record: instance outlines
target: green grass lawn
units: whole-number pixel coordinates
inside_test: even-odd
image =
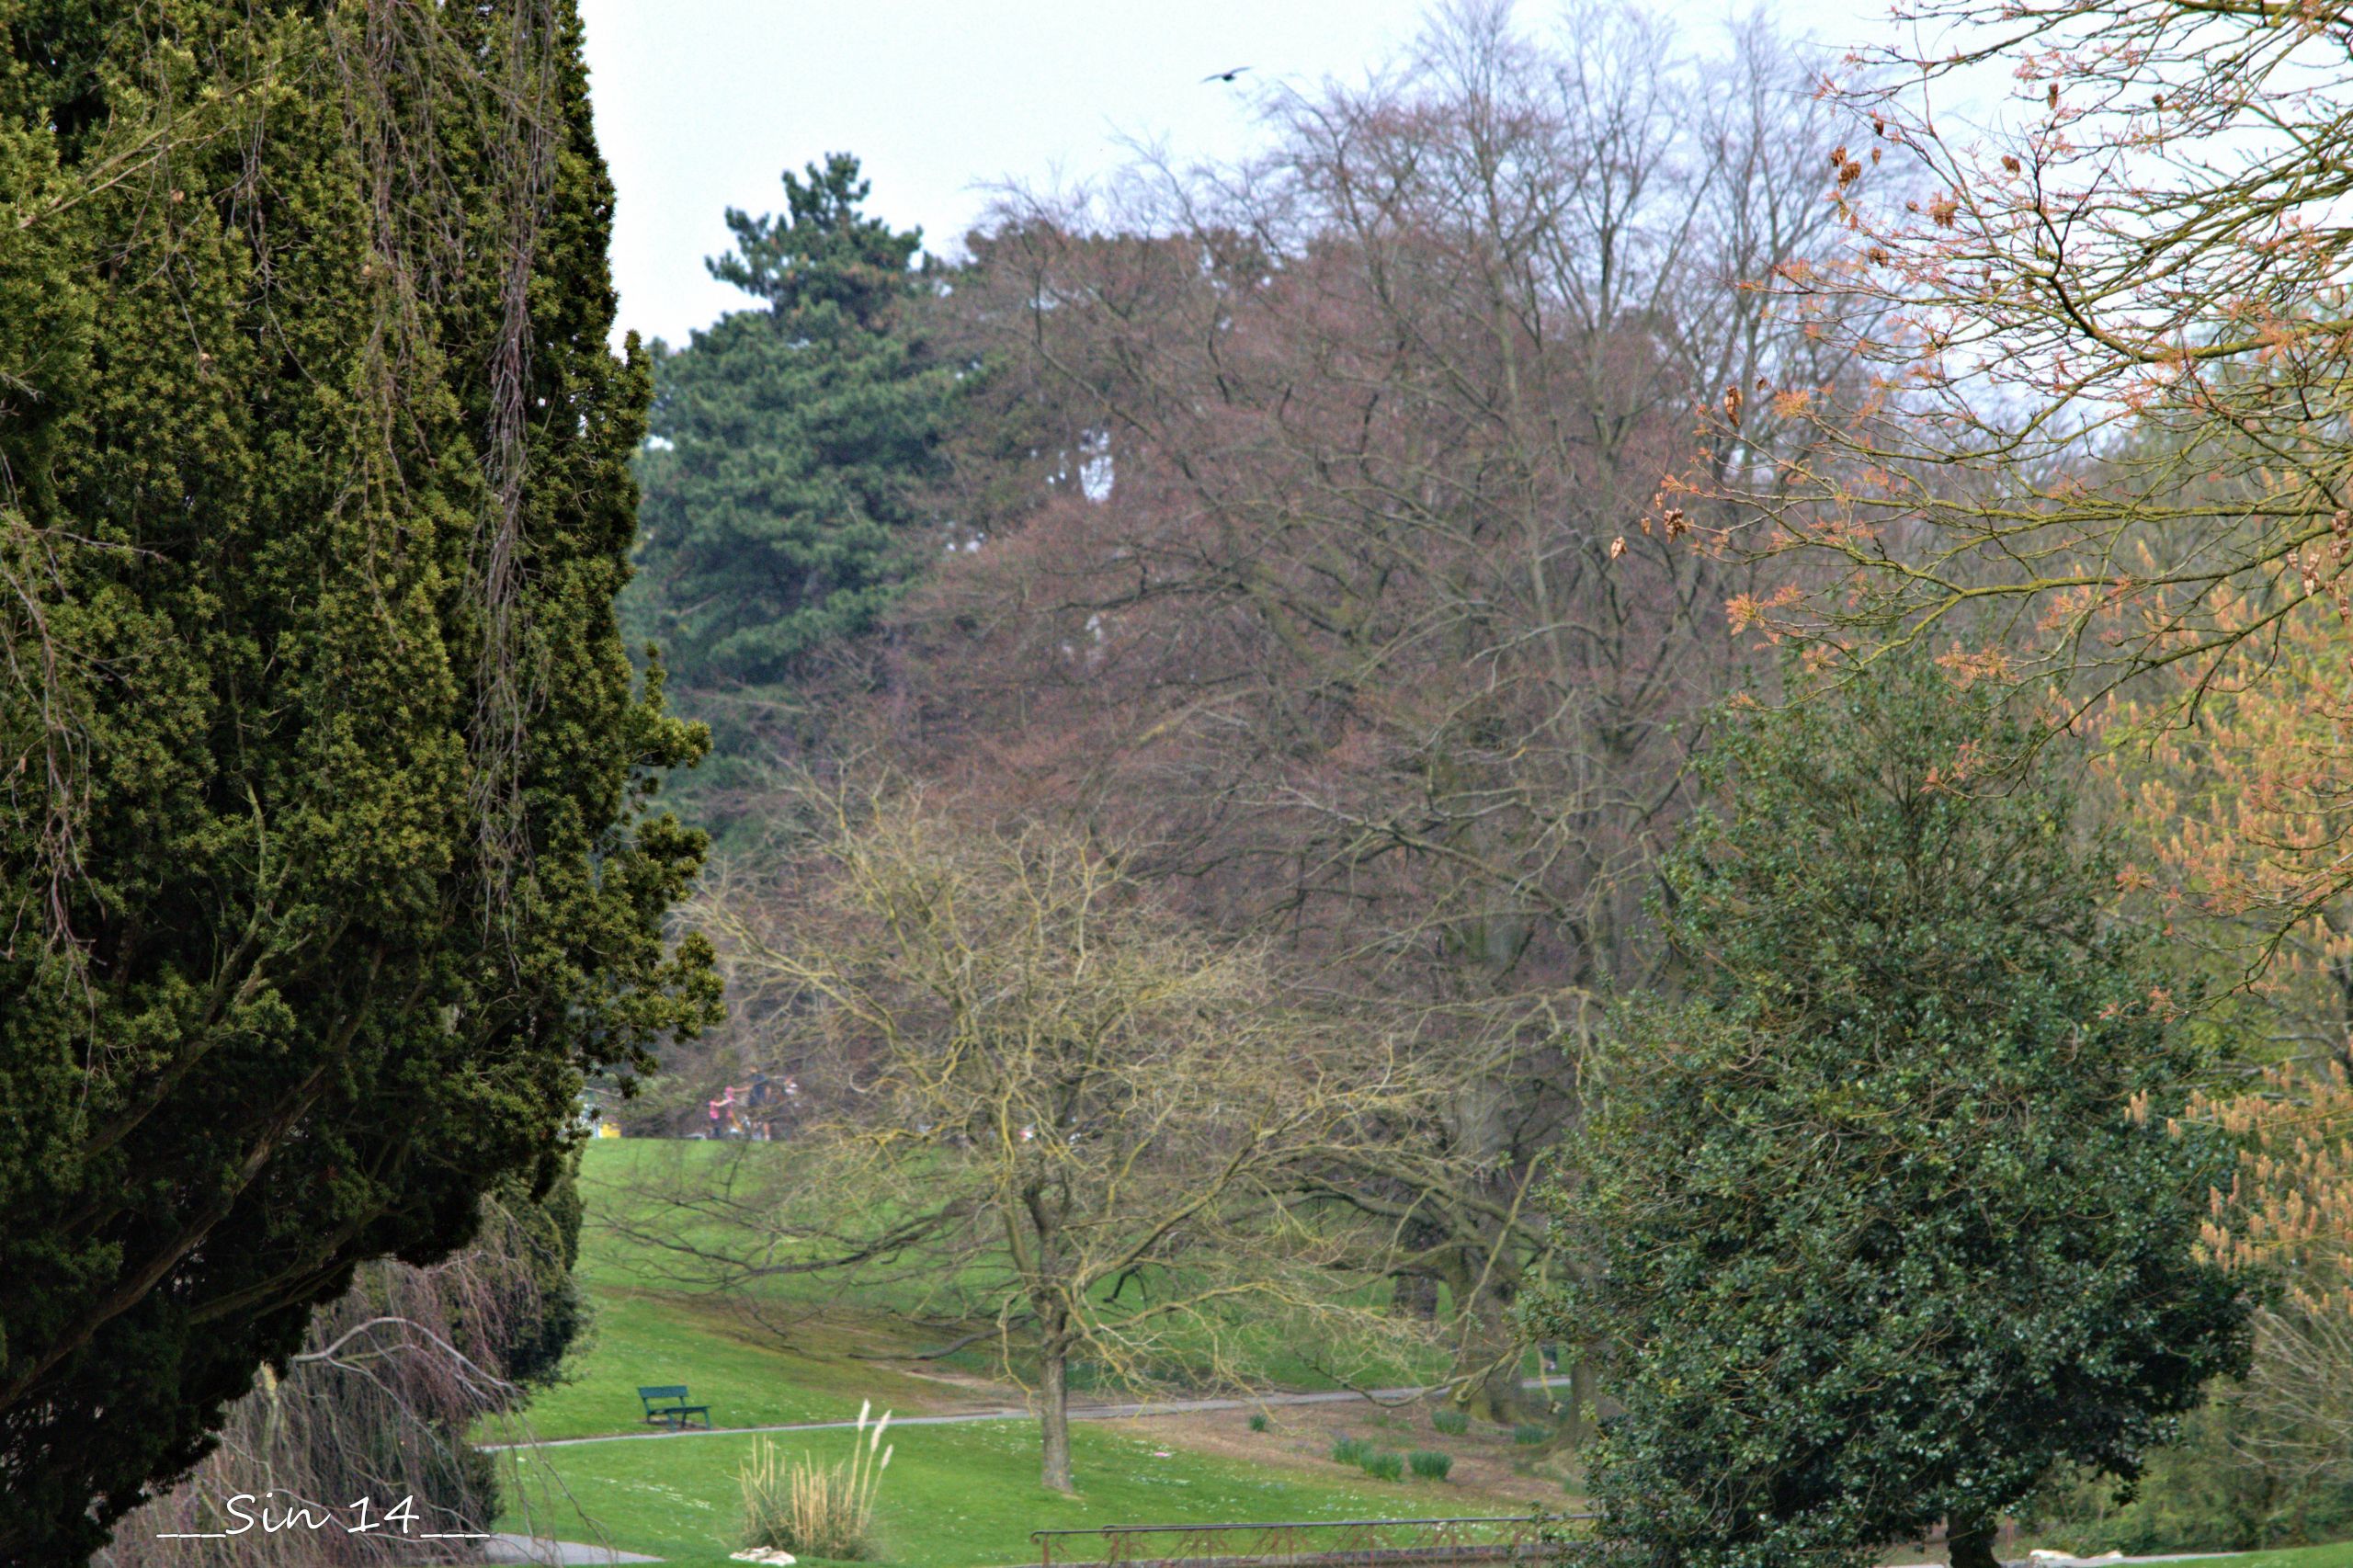
[[[594,1223],[597,1204],[624,1200],[636,1178],[718,1153],[709,1145],[591,1144],[585,1175],[592,1209],[579,1270],[596,1313],[590,1333],[567,1365],[568,1382],[538,1394],[523,1415],[531,1435],[550,1440],[644,1430],[637,1386],[684,1382],[721,1427],[855,1418],[861,1399],[904,1415],[941,1406],[956,1392],[852,1356],[915,1347],[917,1338],[853,1314],[789,1318],[780,1331],[743,1321],[720,1301],[670,1296],[650,1289],[646,1260]],[[1031,1529],[1091,1524],[1421,1516],[1459,1510],[1460,1501],[1442,1483],[1378,1483],[1334,1466],[1329,1479],[1302,1469],[1176,1450],[1162,1458],[1150,1436],[1081,1423],[1074,1430],[1074,1469],[1082,1495],[1063,1499],[1038,1488],[1039,1437],[1034,1420],[956,1426],[893,1426],[894,1460],[882,1484],[881,1513],[891,1562],[915,1568],[961,1568],[1035,1562]],[[498,1527],[564,1539],[597,1540],[677,1562],[717,1564],[739,1544],[739,1471],[756,1438],[722,1431],[719,1435],[542,1449],[509,1460],[508,1512]],[[789,1453],[805,1449],[828,1461],[848,1450],[849,1432],[779,1436]],[[510,1440],[521,1434],[502,1423],[477,1434],[481,1441]]]
[[[1082,1423],[1074,1429],[1074,1468],[1082,1495],[1064,1499],[1038,1488],[1038,1430],[1032,1422],[1008,1422],[959,1426],[892,1427],[888,1435],[895,1457],[882,1482],[879,1514],[889,1562],[915,1568],[966,1568],[1037,1561],[1031,1529],[1120,1523],[1406,1517],[1452,1510],[1443,1487],[1431,1483],[1375,1483],[1319,1484],[1286,1472],[1177,1451],[1164,1459],[1150,1438]],[[542,1450],[539,1456],[577,1502],[577,1512],[556,1501],[532,1510],[531,1529],[563,1539],[591,1539],[593,1521],[615,1545],[678,1562],[718,1562],[735,1546],[741,1498],[736,1477],[756,1437],[723,1435]],[[827,1462],[847,1453],[853,1434],[830,1432],[782,1437],[787,1452],[807,1451]],[[500,1528],[524,1528],[512,1515]]]
[[[588,1207],[579,1273],[592,1288],[671,1290],[698,1266],[665,1242],[749,1255],[771,1239],[732,1234],[712,1211],[760,1210],[762,1191],[792,1178],[800,1150],[790,1143],[599,1139],[585,1149],[580,1182]],[[862,1325],[880,1324],[892,1310],[922,1301],[926,1316],[940,1317],[983,1306],[976,1326],[984,1326],[1007,1283],[1002,1268],[983,1258],[965,1266],[951,1291],[936,1274],[887,1273],[852,1284],[830,1276],[779,1274],[746,1282],[740,1289],[779,1322],[819,1312]],[[1256,1385],[1303,1390],[1335,1388],[1341,1383],[1301,1348],[1318,1338],[1290,1324],[1245,1316],[1222,1330],[1225,1359]],[[1164,1324],[1159,1382],[1171,1392],[1201,1392],[1208,1355],[1181,1318]],[[1446,1375],[1448,1358],[1431,1347],[1374,1364],[1347,1367],[1347,1380],[1359,1387],[1431,1382]],[[982,1343],[940,1358],[941,1368],[987,1377],[1001,1372],[995,1346]],[[1074,1391],[1094,1392],[1097,1369],[1082,1359],[1071,1368]],[[700,1198],[722,1190],[730,1202],[682,1210],[676,1199],[681,1192]],[[766,1257],[781,1262],[791,1249],[779,1245]],[[1106,1281],[1096,1293],[1108,1298],[1116,1287]]]
[[[2217,1568],[2353,1568],[2353,1540],[2312,1547],[2264,1551],[2242,1556],[2196,1559],[2191,1562],[2217,1564]]]
[[[756,1326],[738,1324],[722,1304],[708,1301],[669,1300],[642,1292],[591,1288],[595,1314],[587,1346],[576,1349],[566,1369],[570,1381],[538,1393],[525,1415],[531,1434],[544,1440],[646,1430],[638,1386],[686,1384],[697,1403],[708,1404],[717,1426],[751,1426],[855,1417],[860,1398],[913,1414],[937,1402],[936,1387],[845,1355],[848,1341],[812,1328],[783,1346]]]

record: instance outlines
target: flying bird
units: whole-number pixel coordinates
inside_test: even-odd
[[[1233,83],[1241,74],[1251,70],[1251,66],[1246,65],[1211,74],[1201,79],[1203,84],[1214,82]]]

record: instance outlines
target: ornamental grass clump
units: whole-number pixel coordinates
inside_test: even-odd
[[[1513,1427],[1513,1439],[1516,1444],[1523,1446],[1538,1446],[1547,1441],[1551,1435],[1550,1428],[1543,1425],[1535,1423],[1518,1423]]]
[[[1394,1482],[1401,1479],[1404,1469],[1403,1457],[1393,1452],[1374,1451],[1366,1454],[1359,1462],[1365,1473],[1377,1480]]]
[[[1369,1439],[1342,1436],[1336,1441],[1330,1456],[1334,1461],[1344,1464],[1360,1465],[1375,1452],[1374,1445]]]
[[[1455,1407],[1444,1407],[1432,1412],[1431,1425],[1440,1435],[1461,1436],[1467,1432],[1469,1426],[1469,1413]]]
[[[745,1543],[747,1548],[779,1550],[800,1556],[843,1561],[868,1561],[878,1555],[872,1509],[881,1474],[890,1463],[894,1449],[881,1444],[892,1414],[887,1411],[868,1429],[871,1401],[862,1403],[850,1455],[846,1460],[825,1467],[806,1453],[787,1464],[775,1443],[758,1438],[753,1459],[739,1471],[745,1504]]]
[[[1414,1474],[1424,1479],[1443,1481],[1449,1476],[1453,1460],[1451,1456],[1444,1451],[1419,1449],[1412,1452],[1408,1457],[1408,1464]]]

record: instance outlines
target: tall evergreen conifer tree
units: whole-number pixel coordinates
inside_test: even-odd
[[[466,1240],[491,1184],[552,1178],[584,1070],[642,1066],[650,1041],[710,1015],[708,946],[665,947],[663,919],[701,860],[699,836],[638,810],[646,776],[691,757],[699,738],[633,686],[613,606],[627,574],[646,372],[608,350],[609,186],[593,140],[571,0],[0,0],[0,1562],[71,1563],[89,1553],[120,1513],[201,1455],[224,1410],[370,1256],[428,1261]]]
[[[2202,1064],[2165,973],[2099,911],[2113,873],[2074,838],[2068,793],[2026,758],[2032,736],[1988,687],[1960,691],[1925,660],[1816,688],[1789,709],[1738,716],[1708,766],[1715,805],[1688,826],[1666,868],[1666,920],[1697,993],[1685,1006],[1637,1006],[1623,1016],[1553,1197],[1564,1243],[1588,1249],[1589,1282],[1548,1295],[1529,1315],[1540,1334],[1607,1345],[1624,1412],[1591,1458],[1590,1481],[1612,1537],[1674,1562],[1758,1568],[1797,1561],[1848,1564],[1947,1521],[1957,1568],[1990,1568],[1995,1522],[2063,1460],[2129,1476],[2211,1378],[2245,1368],[2250,1309],[2231,1279],[2193,1255],[2209,1188],[2230,1178],[2232,1151],[2209,1129],[2166,1130]]]
[[[632,592],[633,623],[659,642],[682,686],[758,687],[785,680],[814,651],[870,628],[922,558],[918,487],[931,476],[956,375],[926,351],[906,306],[926,284],[914,266],[921,234],[897,232],[861,210],[870,188],[852,156],[836,153],[801,176],[785,173],[786,212],[759,218],[728,210],[737,249],[709,264],[712,274],[759,299],[761,307],[731,313],[677,351],[656,350],[650,444],[641,459],[643,577]]]

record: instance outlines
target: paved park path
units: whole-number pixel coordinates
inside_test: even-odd
[[[511,1533],[494,1535],[485,1551],[485,1562],[497,1564],[604,1565],[660,1562],[664,1560],[603,1546],[563,1541]]]
[[[1072,1420],[1117,1420],[1188,1414],[1350,1402],[1364,1399],[1383,1403],[1402,1403],[1437,1391],[1427,1388],[1410,1387],[1366,1391],[1337,1391],[1272,1394],[1253,1398],[1222,1396],[1132,1403],[1073,1405],[1068,1412]],[[651,1431],[561,1439],[537,1439],[522,1443],[483,1445],[485,1449],[546,1449],[620,1442],[656,1441],[721,1436],[851,1429],[859,1425],[852,1419],[793,1424]],[[1027,1408],[1003,1407],[951,1414],[922,1415],[893,1415],[893,1426],[946,1425],[1035,1419],[1037,1412]],[[1567,1378],[1526,1379],[1525,1386],[1540,1387],[1567,1383]]]

